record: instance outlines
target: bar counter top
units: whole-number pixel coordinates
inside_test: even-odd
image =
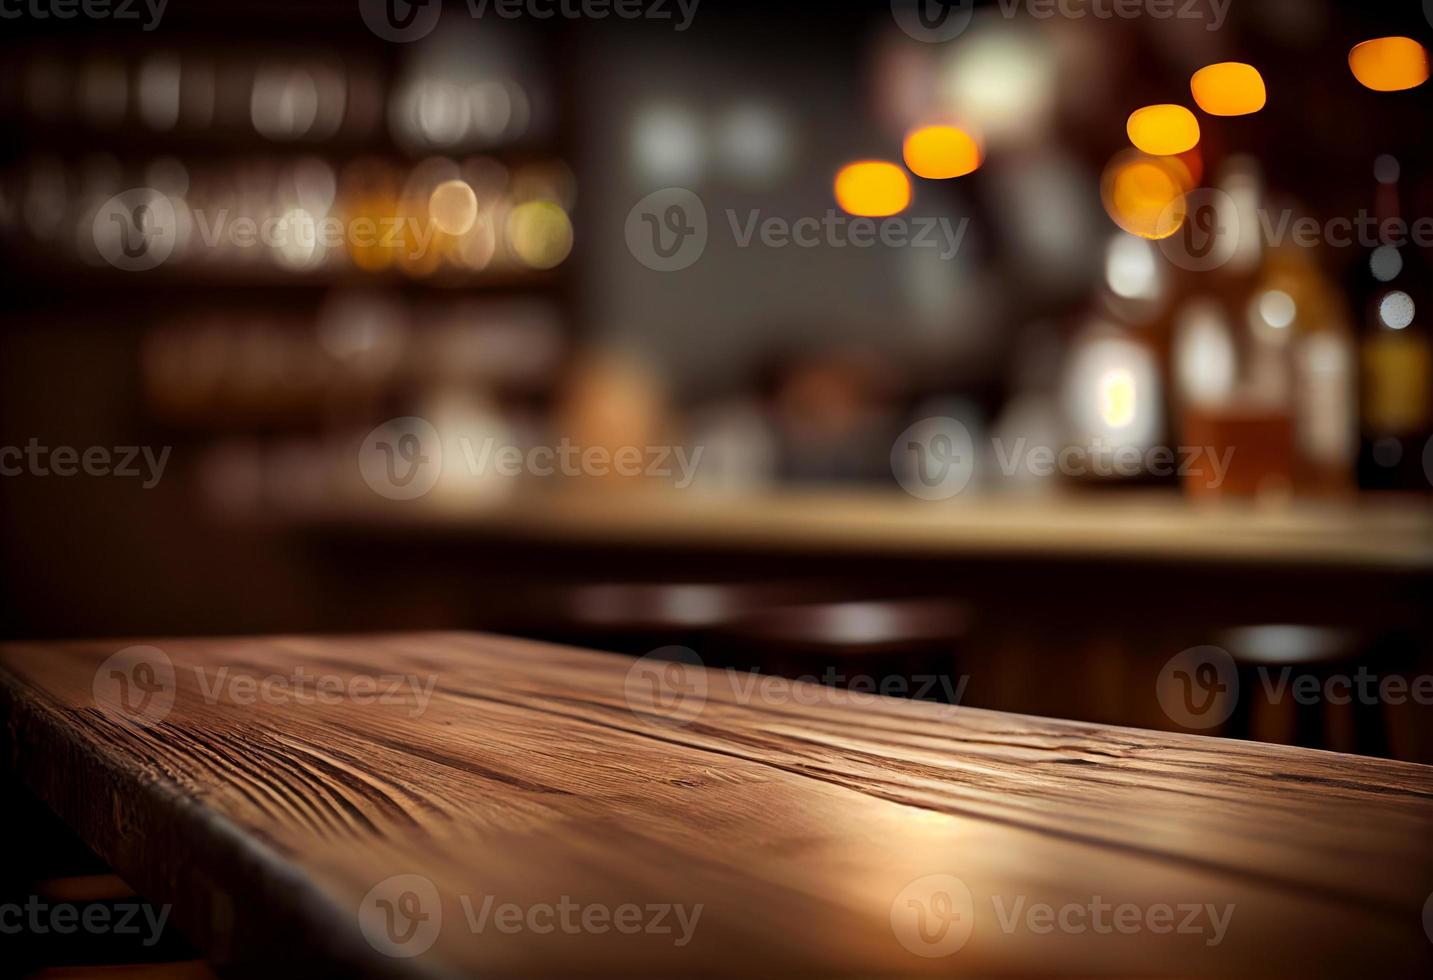
[[[8,779],[22,781],[143,896],[173,905],[172,922],[219,969],[236,975],[581,976],[1426,975],[1433,966],[1433,808],[1433,768],[1329,753],[1026,717],[862,694],[803,684],[477,634],[412,634],[10,643],[0,647],[0,702]]]

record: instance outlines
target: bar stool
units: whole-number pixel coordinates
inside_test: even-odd
[[[963,602],[945,599],[883,599],[879,600],[788,605],[758,610],[717,631],[711,644],[722,665],[739,670],[754,670],[874,693],[957,703],[964,688],[957,678],[962,646],[969,632],[970,612]]]
[[[676,583],[610,582],[575,585],[548,596],[542,604],[545,624],[541,632],[545,638],[640,656],[664,646],[686,646],[704,656],[711,632],[761,608],[796,601],[811,594],[820,587],[801,583],[738,583],[696,582]]]
[[[1239,627],[1222,632],[1217,643],[1233,656],[1239,671],[1239,703],[1228,725],[1232,737],[1339,751],[1381,755],[1386,746],[1380,705],[1360,703],[1356,689],[1345,690],[1338,684],[1333,701],[1329,698],[1331,678],[1354,677],[1366,645],[1351,631],[1310,625],[1270,624]],[[1317,690],[1310,691],[1310,681],[1299,679],[1311,677],[1317,680]]]

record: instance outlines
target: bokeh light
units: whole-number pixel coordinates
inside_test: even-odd
[[[1146,446],[1159,437],[1161,425],[1160,405],[1163,398],[1159,367],[1152,349],[1123,333],[1097,332],[1077,343],[1065,368],[1063,399],[1072,437],[1081,440],[1099,438],[1108,440],[1109,446]]]
[[[1370,257],[1369,263],[1372,274],[1379,282],[1390,282],[1400,274],[1404,265],[1402,256],[1398,249],[1390,245],[1383,245],[1374,250]]]
[[[1146,153],[1157,156],[1175,155],[1185,153],[1198,145],[1200,138],[1200,128],[1197,120],[1191,111],[1180,105],[1164,104],[1143,107],[1130,115],[1127,125],[1127,133],[1134,146]]]
[[[1131,371],[1124,368],[1117,368],[1107,371],[1099,380],[1099,391],[1101,416],[1106,426],[1112,429],[1121,429],[1129,427],[1136,419],[1136,383]]]
[[[1039,138],[1046,130],[1060,94],[1059,73],[1050,37],[1003,19],[995,19],[962,37],[960,43],[947,46],[937,82],[937,107],[972,127],[992,147]]]
[[[561,263],[571,251],[573,240],[573,230],[567,214],[556,203],[540,200],[523,203],[513,209],[507,220],[507,234],[511,249],[525,265],[535,269],[550,269]]]
[[[911,198],[910,182],[904,171],[893,163],[882,161],[860,161],[843,166],[836,176],[834,184],[835,197],[839,206],[850,215],[870,217],[885,217],[899,213],[909,205]]]
[[[737,106],[727,111],[716,126],[716,152],[726,173],[742,182],[760,185],[778,178],[789,165],[792,152],[790,126],[772,105],[756,102]]]
[[[477,202],[475,193],[467,183],[457,178],[440,183],[433,191],[429,200],[429,215],[439,230],[449,235],[463,235],[472,227],[477,215]]]
[[[1240,116],[1259,112],[1267,103],[1267,92],[1265,82],[1258,70],[1251,65],[1237,62],[1226,62],[1206,66],[1194,74],[1191,81],[1192,94],[1197,105],[1206,113],[1217,116]]]
[[[706,133],[698,117],[686,105],[659,103],[642,107],[633,121],[631,138],[633,158],[639,171],[656,186],[666,183],[687,184],[700,180],[704,173],[708,150]]]
[[[1268,326],[1280,330],[1287,328],[1293,323],[1297,315],[1297,306],[1293,298],[1284,290],[1268,290],[1256,298],[1258,317]]]
[[[1393,291],[1383,297],[1379,305],[1379,317],[1385,325],[1394,330],[1403,330],[1412,324],[1416,311],[1415,303],[1408,293],[1401,291]]]
[[[915,129],[905,137],[903,154],[906,165],[917,176],[929,179],[948,179],[966,175],[978,169],[982,161],[982,153],[974,138],[960,128],[944,125],[931,125]]]
[[[1127,151],[1113,158],[1102,177],[1102,197],[1107,213],[1120,228],[1142,238],[1158,240],[1171,236],[1182,226],[1186,215],[1185,195],[1191,188],[1187,171],[1177,161]]]
[[[1236,386],[1238,371],[1238,356],[1226,308],[1213,297],[1196,297],[1185,306],[1176,319],[1173,349],[1174,379],[1180,397],[1190,405],[1220,405],[1231,396]]]
[[[1349,65],[1357,80],[1369,89],[1386,92],[1406,90],[1420,86],[1428,79],[1429,73],[1427,50],[1418,42],[1408,37],[1386,37],[1363,42],[1353,48],[1349,56]]]
[[[1151,301],[1159,298],[1163,289],[1163,276],[1156,249],[1144,239],[1127,234],[1118,234],[1111,240],[1106,253],[1106,281],[1111,292],[1123,299]]]

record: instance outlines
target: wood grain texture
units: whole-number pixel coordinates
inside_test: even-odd
[[[1433,946],[1421,919],[1433,885],[1433,768],[1323,753],[1080,724],[838,692],[806,685],[748,692],[745,679],[686,667],[682,683],[705,682],[705,699],[671,703],[623,658],[482,635],[413,634],[359,637],[151,640],[175,666],[174,705],[154,725],[136,726],[96,695],[96,670],[127,641],[0,646],[0,694],[8,766],[149,900],[174,903],[172,919],[220,967],[239,974],[419,976],[947,975],[1428,975]],[[211,692],[218,676],[292,677],[297,667],[346,685],[356,677],[409,674],[436,680],[427,703],[251,703]],[[662,903],[702,909],[686,945],[673,933],[600,931],[597,917],[569,932],[540,910],[566,902],[583,910],[635,904],[647,926]],[[948,879],[952,875],[969,888],[968,941],[950,956],[929,957],[913,916],[940,913]],[[413,958],[392,957],[364,936],[384,900],[411,914],[393,922],[432,930],[432,946]],[[511,903],[526,920],[512,932],[469,924],[465,901],[474,914]],[[1141,925],[1097,930],[1088,910],[1093,902],[1136,909]],[[1177,906],[1232,906],[1222,938]],[[1200,934],[1156,931],[1148,910],[1166,905]],[[1086,910],[1047,931],[1030,906]]]

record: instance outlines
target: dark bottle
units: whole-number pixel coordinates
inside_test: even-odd
[[[1358,243],[1363,252],[1352,273],[1351,289],[1363,312],[1360,339],[1361,388],[1361,427],[1358,472],[1361,489],[1380,491],[1428,491],[1433,488],[1433,476],[1425,465],[1425,451],[1433,434],[1433,346],[1430,342],[1430,322],[1433,312],[1427,284],[1428,270],[1400,215],[1398,161],[1387,155],[1379,157],[1374,169],[1377,180],[1374,227]]]

